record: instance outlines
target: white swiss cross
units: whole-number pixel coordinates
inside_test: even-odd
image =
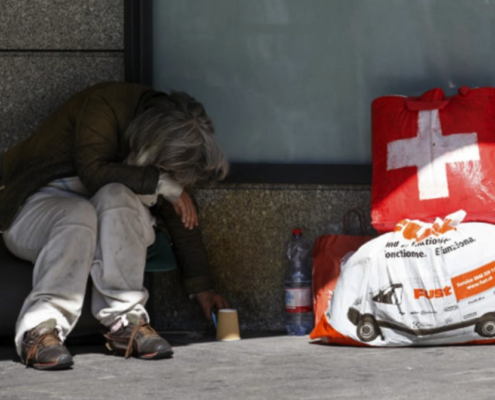
[[[387,163],[387,170],[398,169],[406,167],[417,166],[418,170],[419,199],[423,200],[449,197],[449,191],[446,168],[446,164],[473,161],[479,161],[480,157],[477,137],[477,133],[462,133],[443,136],[437,109],[431,111],[420,111],[418,118],[418,135],[414,138],[395,141],[388,144]]]

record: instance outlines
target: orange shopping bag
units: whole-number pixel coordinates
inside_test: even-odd
[[[334,234],[332,235],[325,235],[317,238],[313,250],[313,299],[315,327],[328,308],[336,284],[341,272],[341,263],[349,257],[365,243],[374,238],[373,236],[365,236],[365,216],[363,210],[359,208],[355,208],[346,212],[343,219],[343,235]],[[352,215],[357,216],[360,226],[361,236],[356,236],[350,235],[350,223]]]

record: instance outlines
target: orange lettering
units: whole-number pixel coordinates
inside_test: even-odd
[[[424,233],[420,236],[416,236],[416,241],[419,242],[427,238],[432,235],[432,231],[429,227],[428,229],[425,229]],[[434,232],[433,233],[434,235]]]
[[[408,240],[415,239],[417,239],[417,234],[418,232],[421,228],[421,226],[415,223],[410,222],[410,223],[406,225],[404,230],[403,233],[404,238]]]
[[[399,232],[407,225],[408,221],[406,220],[403,220],[399,221],[394,229],[394,232]]]
[[[453,221],[449,219],[446,219],[443,224],[441,228],[438,230],[436,231],[441,234],[442,234],[452,230],[455,230],[455,228],[450,226],[450,223]]]
[[[394,232],[398,232],[402,231],[404,238],[408,240],[415,240],[417,243],[431,236],[438,236],[452,230],[457,229],[449,225],[452,221],[450,219],[446,219],[442,225],[434,223],[431,228],[425,228],[422,234],[420,236],[419,232],[423,227],[423,226],[414,222],[406,220],[402,220],[398,222],[394,229]]]
[[[422,297],[429,299],[446,297],[452,295],[452,287],[448,286],[444,288],[432,289],[428,290],[428,291],[424,289],[414,289],[414,297],[415,299],[419,299]]]

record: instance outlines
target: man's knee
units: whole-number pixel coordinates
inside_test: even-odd
[[[97,210],[124,207],[128,207],[132,208],[139,204],[136,194],[125,185],[118,183],[110,183],[99,189],[96,194],[92,197],[91,201]]]
[[[59,225],[79,225],[88,228],[96,234],[97,228],[97,215],[94,206],[88,201],[84,199],[71,199],[67,202],[61,203],[59,210],[60,216],[57,221]]]

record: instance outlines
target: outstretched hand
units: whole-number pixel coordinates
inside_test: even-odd
[[[212,290],[201,292],[196,295],[198,302],[204,313],[205,317],[208,321],[212,320],[211,316],[214,309],[218,310],[221,309],[229,308],[229,305],[223,297]]]
[[[178,200],[172,204],[176,212],[182,219],[184,226],[188,229],[192,229],[198,225],[198,220],[197,211],[195,206],[190,196],[184,191],[183,191]]]

